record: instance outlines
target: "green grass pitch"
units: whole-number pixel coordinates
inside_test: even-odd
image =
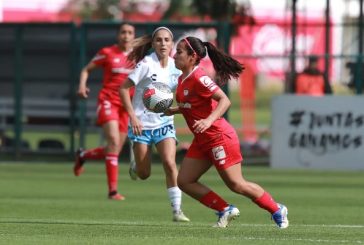
[[[72,176],[72,163],[0,163],[0,244],[182,244],[186,245],[201,244],[285,244],[289,245],[304,244],[364,244],[364,172],[342,172],[295,170],[278,170],[265,167],[242,167],[245,178],[261,185],[272,194],[277,201],[286,204],[289,210],[290,227],[282,231],[276,228],[267,212],[259,208],[248,199],[233,193],[225,187],[213,168],[200,180],[206,183],[227,200],[239,208],[242,215],[226,229],[211,228],[217,219],[214,212],[187,196],[183,195],[183,211],[191,218],[191,223],[175,223],[171,221],[172,217],[164,182],[164,175],[160,164],[153,165],[151,178],[147,180],[132,181],[127,174],[128,167],[126,163],[120,163],[119,189],[126,197],[126,201],[111,201],[106,198],[106,185],[104,165],[100,163],[87,163],[85,173],[79,177]]]

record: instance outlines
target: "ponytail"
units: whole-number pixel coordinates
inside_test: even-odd
[[[218,49],[212,44],[209,42],[202,42],[202,44],[206,47],[208,55],[211,60],[213,64],[213,66],[216,72],[216,81],[220,86],[225,84],[232,78],[238,78],[240,74],[244,69],[243,65],[239,63],[239,62],[223,52]]]
[[[129,53],[128,58],[128,60],[133,61],[136,63],[137,63],[143,59],[147,54],[148,52],[152,47],[152,36],[148,35],[147,35],[134,39],[133,43],[132,41],[132,46],[133,50]]]

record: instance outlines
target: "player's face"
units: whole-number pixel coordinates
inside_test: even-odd
[[[168,30],[162,29],[155,33],[152,43],[152,46],[157,54],[159,58],[164,58],[169,56],[173,47],[173,40],[171,35]]]
[[[181,70],[182,71],[187,71],[194,66],[194,63],[193,56],[192,56],[187,53],[187,50],[186,43],[182,41],[180,42],[179,42],[177,46],[175,56],[174,54],[175,64],[176,68]]]
[[[125,24],[120,27],[118,35],[118,42],[120,45],[124,45],[130,43],[135,37],[135,28],[131,25]]]

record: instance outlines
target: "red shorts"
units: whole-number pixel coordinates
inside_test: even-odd
[[[98,101],[97,114],[97,123],[98,125],[102,125],[108,122],[113,120],[117,120],[119,124],[119,131],[123,133],[127,133],[128,131],[128,119],[129,119],[127,111],[125,111],[124,107],[112,103],[108,100],[100,100]]]
[[[186,154],[186,157],[199,159],[208,160],[214,164],[217,169],[225,169],[231,166],[242,162],[243,158],[240,149],[240,145],[238,137],[236,133],[232,132],[233,133],[222,133],[218,135],[213,139],[203,144],[198,144],[198,140],[194,139]]]

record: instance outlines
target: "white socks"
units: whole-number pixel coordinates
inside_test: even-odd
[[[181,190],[176,186],[167,189],[168,193],[172,208],[173,208],[173,212],[177,212],[180,211],[181,208],[182,194]]]

